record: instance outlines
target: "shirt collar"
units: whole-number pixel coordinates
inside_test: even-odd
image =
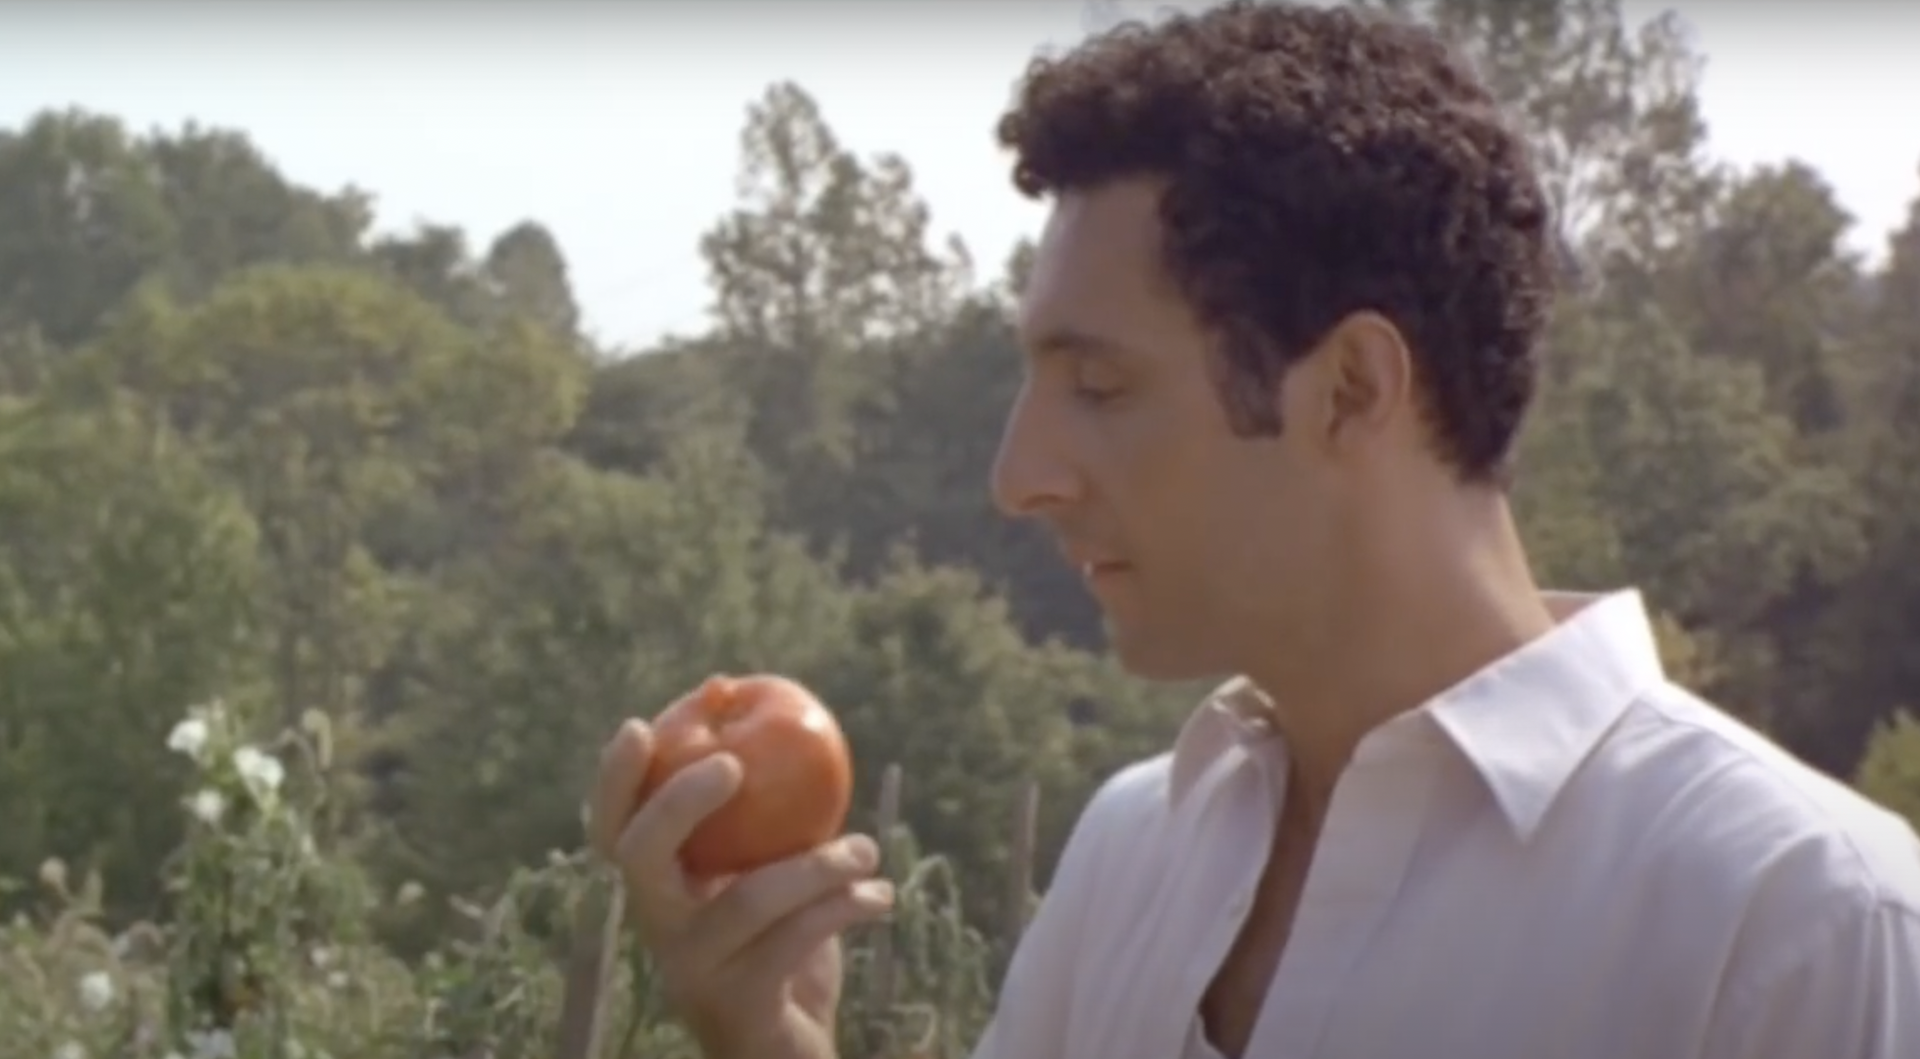
[[[1397,730],[1438,728],[1478,772],[1518,837],[1528,839],[1572,774],[1641,693],[1665,680],[1654,633],[1639,592],[1625,590],[1604,595],[1551,592],[1542,595],[1558,621],[1552,630],[1480,670],[1411,712],[1368,735],[1356,751],[1357,762],[1385,749]],[[1262,694],[1242,677],[1221,684],[1189,718],[1174,745],[1169,793],[1177,802],[1231,747],[1271,735]]]
[[[1215,689],[1189,717],[1175,741],[1170,768],[1169,794],[1176,804],[1205,773],[1232,748],[1273,734],[1264,697],[1245,677],[1235,677]]]

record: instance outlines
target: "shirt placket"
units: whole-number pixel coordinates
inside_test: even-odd
[[[1195,1021],[1206,990],[1219,970],[1250,913],[1268,855],[1270,838],[1277,824],[1279,806],[1274,794],[1276,783],[1272,753],[1254,737],[1243,741],[1233,774],[1227,777],[1226,797],[1215,809],[1230,815],[1215,824],[1237,840],[1219,851],[1205,875],[1205,891],[1186,903],[1191,915],[1203,917],[1201,929],[1191,932],[1200,942],[1193,946],[1176,1002],[1180,1017],[1161,1025],[1169,1030],[1167,1041],[1155,1043],[1154,1055],[1177,1055]]]
[[[1289,939],[1248,1046],[1247,1059],[1310,1059],[1320,1053],[1327,1027],[1339,1001],[1352,998],[1350,982],[1361,958],[1392,907],[1405,878],[1422,831],[1433,771],[1431,756],[1389,752],[1368,754],[1364,746],[1336,787],[1294,918]]]

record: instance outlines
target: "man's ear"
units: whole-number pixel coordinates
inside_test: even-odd
[[[1326,444],[1341,452],[1353,451],[1356,446],[1366,446],[1392,429],[1412,403],[1414,385],[1412,355],[1396,326],[1376,312],[1364,311],[1347,316],[1330,331],[1310,359],[1315,362],[1319,428]]]

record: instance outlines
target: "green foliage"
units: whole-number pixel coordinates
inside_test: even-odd
[[[1860,790],[1920,828],[1920,719],[1910,712],[1900,711],[1882,723],[1871,738],[1854,781]]]
[[[155,704],[197,700],[225,687],[246,687],[257,671],[253,599],[261,577],[255,525],[232,491],[205,471],[179,439],[126,401],[71,412],[41,398],[0,408],[0,603],[0,804],[7,805],[7,825],[0,828],[0,874],[21,874],[49,855],[87,864],[103,873],[114,899],[142,908],[156,896],[153,867],[180,831],[166,794],[177,781],[177,769],[158,749],[168,720]]]
[[[194,708],[170,730],[163,748],[190,764],[181,795],[169,804],[189,825],[166,867],[167,915],[114,931],[107,925],[97,873],[74,887],[65,862],[50,859],[37,872],[44,898],[0,933],[0,965],[12,987],[0,1000],[0,1022],[18,1053],[156,1059],[163,1055],[248,1059],[286,1056],[415,1059],[421,1055],[533,1055],[551,1049],[561,1016],[569,929],[583,903],[607,885],[598,866],[583,852],[549,853],[537,867],[516,868],[490,903],[451,899],[452,925],[434,948],[409,963],[397,960],[366,928],[379,912],[391,919],[422,914],[423,888],[410,882],[383,896],[353,861],[317,837],[331,748],[330,727],[319,713],[269,741],[248,740],[244,716],[218,702]],[[961,1054],[990,1014],[989,942],[963,918],[955,868],[944,856],[923,856],[909,829],[898,826],[886,841],[886,860],[900,893],[890,924],[861,931],[849,941],[849,993],[839,1025],[846,1055]],[[646,958],[633,948],[604,990],[610,1033],[600,1059],[694,1056],[690,1043],[666,1019]],[[889,956],[883,962],[876,945],[885,931]]]
[[[950,860],[940,855],[924,855],[911,830],[897,826],[885,843],[885,859],[899,896],[891,922],[856,934],[848,953],[847,989],[838,1026],[841,1056],[965,1055],[990,1016],[993,999],[989,940],[965,918],[957,874]],[[879,931],[888,932],[888,961],[882,964],[875,943]]]

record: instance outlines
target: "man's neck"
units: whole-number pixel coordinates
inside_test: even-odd
[[[1375,576],[1356,577],[1352,593],[1330,617],[1330,636],[1317,638],[1310,658],[1303,652],[1275,652],[1243,671],[1273,702],[1275,723],[1286,741],[1291,760],[1290,797],[1317,821],[1360,740],[1375,727],[1425,702],[1549,630],[1555,622],[1532,577],[1516,533],[1503,510],[1475,533],[1454,537],[1453,547],[1370,564]]]

